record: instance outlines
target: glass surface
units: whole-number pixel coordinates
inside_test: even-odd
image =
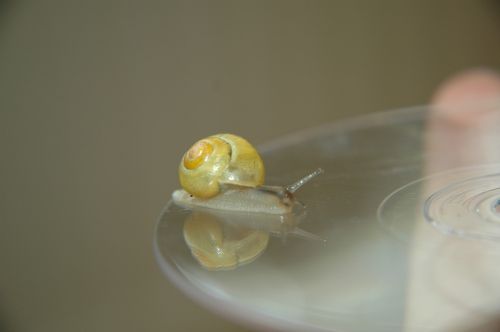
[[[500,154],[498,148],[500,138],[499,103],[493,102],[452,108],[421,107],[387,112],[351,119],[286,136],[259,148],[267,168],[267,185],[287,185],[320,166],[325,172],[299,190],[296,197],[306,206],[304,214],[280,218],[190,210],[168,203],[162,214],[155,234],[154,245],[157,261],[169,279],[192,298],[224,316],[261,328],[268,327],[285,330],[382,331],[498,331],[500,312],[500,217]],[[224,238],[224,265],[216,265],[217,258],[195,257],[218,237]]]

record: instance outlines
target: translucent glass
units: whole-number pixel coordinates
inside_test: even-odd
[[[305,206],[304,213],[283,218],[193,211],[168,203],[161,216],[155,233],[154,244],[156,259],[167,277],[189,296],[225,317],[259,328],[305,331],[325,330],[340,331],[498,331],[500,324],[500,151],[500,103],[490,102],[451,108],[421,107],[380,113],[338,122],[284,137],[259,148],[267,168],[267,185],[289,184],[320,166],[325,172],[299,190],[297,197]],[[225,267],[204,268],[195,254],[224,236],[227,240],[218,250]],[[192,249],[195,241],[201,242],[200,248]],[[193,236],[188,235],[191,229],[197,229]],[[209,265],[218,258],[209,258]]]

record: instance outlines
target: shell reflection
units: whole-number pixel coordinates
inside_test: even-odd
[[[269,242],[270,236],[278,237],[284,240],[289,236],[299,237],[306,239],[324,241],[320,237],[305,231],[297,227],[300,217],[292,214],[286,215],[278,215],[243,213],[238,212],[216,211],[195,210],[185,220],[183,231],[185,241],[194,257],[202,267],[208,270],[229,270],[252,262],[264,252]]]
[[[269,239],[269,234],[265,232],[242,227],[236,227],[220,222],[217,217],[208,213],[195,211],[186,220],[184,224],[184,238],[194,257],[202,266],[210,270],[231,269],[250,262],[257,258],[266,249]]]

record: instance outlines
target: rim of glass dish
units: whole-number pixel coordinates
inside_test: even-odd
[[[162,210],[157,222],[154,233],[153,249],[155,258],[161,270],[172,283],[191,299],[213,313],[239,324],[252,328],[285,330],[290,331],[343,331],[338,329],[333,330],[323,326],[314,325],[303,321],[286,319],[272,315],[249,306],[231,300],[218,297],[190,282],[176,266],[175,262],[170,258],[162,255],[158,244],[156,235],[163,216],[173,202],[169,201]],[[345,130],[350,131],[365,127],[383,124],[402,122],[418,118],[424,111],[430,109],[428,105],[414,106],[353,116],[287,134],[258,146],[259,153],[268,154],[277,149],[283,148],[299,142],[330,133],[337,130]]]

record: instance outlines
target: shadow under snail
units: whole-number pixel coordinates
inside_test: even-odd
[[[179,166],[179,177],[182,189],[177,190],[172,194],[173,200],[177,205],[190,208],[198,207],[221,210],[243,212],[274,214],[282,215],[290,213],[298,203],[295,198],[294,193],[301,187],[319,174],[323,173],[323,169],[318,169],[292,184],[287,186],[270,186],[264,184],[265,170],[262,159],[255,148],[243,138],[232,134],[218,134],[200,140],[193,145],[184,155]]]

